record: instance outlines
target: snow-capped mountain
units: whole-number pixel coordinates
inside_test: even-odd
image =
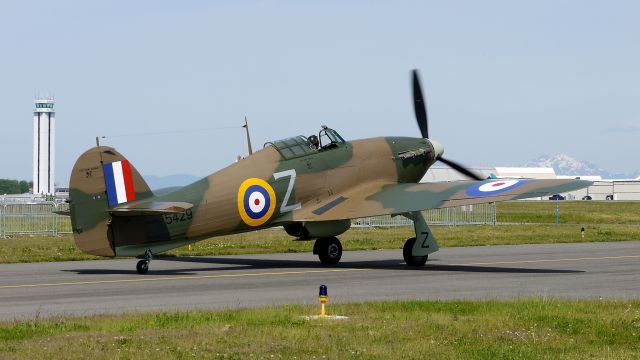
[[[561,175],[576,176],[580,175],[585,176],[600,176],[604,179],[632,179],[638,177],[640,175],[640,171],[636,171],[631,174],[613,174],[599,166],[590,162],[577,160],[565,154],[558,154],[551,156],[547,155],[543,155],[536,159],[529,162],[522,166],[529,167],[552,167],[557,175]]]

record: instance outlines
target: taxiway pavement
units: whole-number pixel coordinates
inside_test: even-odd
[[[622,242],[446,248],[432,255],[425,268],[407,268],[402,260],[401,250],[344,252],[341,263],[334,267],[324,267],[311,253],[198,257],[160,258],[152,261],[148,275],[138,275],[135,271],[136,259],[16,264],[0,264],[0,319],[21,319],[57,315],[77,315],[139,311],[189,309],[221,309],[295,303],[316,305],[318,285],[328,285],[330,304],[372,300],[417,299],[499,299],[535,296],[573,298],[640,298],[640,241]]]

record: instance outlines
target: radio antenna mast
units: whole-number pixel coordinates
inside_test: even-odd
[[[245,128],[246,132],[247,142],[248,147],[248,151],[249,155],[253,154],[252,149],[250,137],[248,124],[246,115],[244,118],[244,125],[241,127]]]

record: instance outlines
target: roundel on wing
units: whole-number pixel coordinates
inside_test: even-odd
[[[239,187],[237,200],[238,210],[243,222],[250,226],[258,226],[263,224],[269,220],[274,212],[276,203],[276,197],[273,188],[264,180],[256,178],[251,178],[244,181]]]
[[[471,196],[478,197],[487,196],[491,196],[502,193],[521,186],[528,182],[528,180],[498,180],[496,181],[490,181],[472,185],[466,189],[466,193]]]

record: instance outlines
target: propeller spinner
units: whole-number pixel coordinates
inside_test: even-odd
[[[428,120],[425,101],[422,92],[419,77],[418,70],[414,69],[412,72],[413,98],[414,102],[414,109],[417,123],[423,138],[428,139]],[[442,157],[444,149],[440,144],[432,140],[430,140],[436,150],[437,160],[447,165],[460,173],[476,180],[483,180],[482,177],[466,168],[462,165],[454,161]]]

